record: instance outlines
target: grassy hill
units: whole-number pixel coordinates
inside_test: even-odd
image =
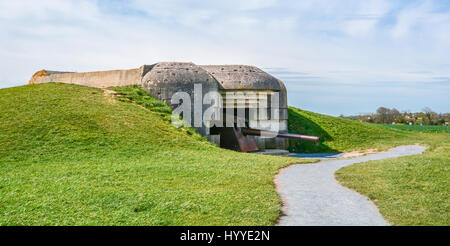
[[[66,84],[51,83],[0,89],[0,225],[272,225],[279,215],[281,202],[274,188],[273,178],[280,168],[290,164],[308,161],[295,159],[239,153],[218,148],[189,129],[176,129],[169,122],[169,109],[138,88],[115,88],[123,95],[117,98],[100,89]]]
[[[111,87],[118,95],[96,88],[54,83],[9,88],[0,91],[0,225],[272,225],[279,215],[281,202],[275,190],[273,179],[279,169],[293,163],[312,162],[307,160],[239,153],[218,148],[190,129],[184,128],[176,129],[170,123],[170,109],[137,87]],[[375,202],[384,216],[392,223],[398,225],[449,225],[449,193],[450,133],[434,133],[397,129],[318,114],[290,107],[289,112],[289,128],[291,132],[322,137],[322,143],[291,142],[291,150],[298,152],[339,152],[377,148],[381,150],[398,145],[420,143],[429,147],[424,155],[358,164],[339,170],[336,176],[341,183],[364,194]]]

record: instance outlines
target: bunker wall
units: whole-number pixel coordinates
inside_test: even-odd
[[[123,86],[141,83],[142,74],[144,66],[140,68],[127,70],[117,70],[103,71],[93,72],[71,73],[64,73],[47,71],[43,70],[35,74],[30,81],[30,84],[41,83],[54,82],[58,82],[82,85],[86,86],[103,88],[111,86]]]

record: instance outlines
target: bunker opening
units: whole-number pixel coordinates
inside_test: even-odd
[[[283,121],[280,122],[278,95],[278,91],[260,90],[243,91],[241,90],[222,90],[221,94],[223,102],[223,108],[220,109],[221,115],[221,127],[213,126],[210,130],[210,136],[215,136],[217,144],[224,148],[242,152],[255,152],[265,149],[268,141],[276,142],[276,145],[284,147],[287,143],[287,139],[293,139],[319,142],[319,138],[312,136],[307,136],[287,133],[286,129],[283,129]],[[279,131],[284,130],[284,132]]]

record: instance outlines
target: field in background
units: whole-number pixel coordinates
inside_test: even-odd
[[[381,126],[390,128],[416,132],[438,133],[445,132],[450,133],[450,127],[448,126],[428,125],[422,125],[424,126],[416,125],[398,125],[386,124],[382,124]]]

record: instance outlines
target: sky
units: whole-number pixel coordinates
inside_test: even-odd
[[[450,0],[430,0],[426,1],[402,0],[304,0],[300,1],[252,0],[203,1],[175,0],[148,1],[144,0],[0,0],[0,88],[4,88],[26,84],[34,72],[43,69],[62,71],[89,71],[133,68],[162,61],[193,62],[197,64],[244,64],[258,66],[283,81],[288,89],[288,102],[291,106],[331,115],[350,115],[373,112],[380,106],[415,112],[427,106],[438,112],[450,112]]]

